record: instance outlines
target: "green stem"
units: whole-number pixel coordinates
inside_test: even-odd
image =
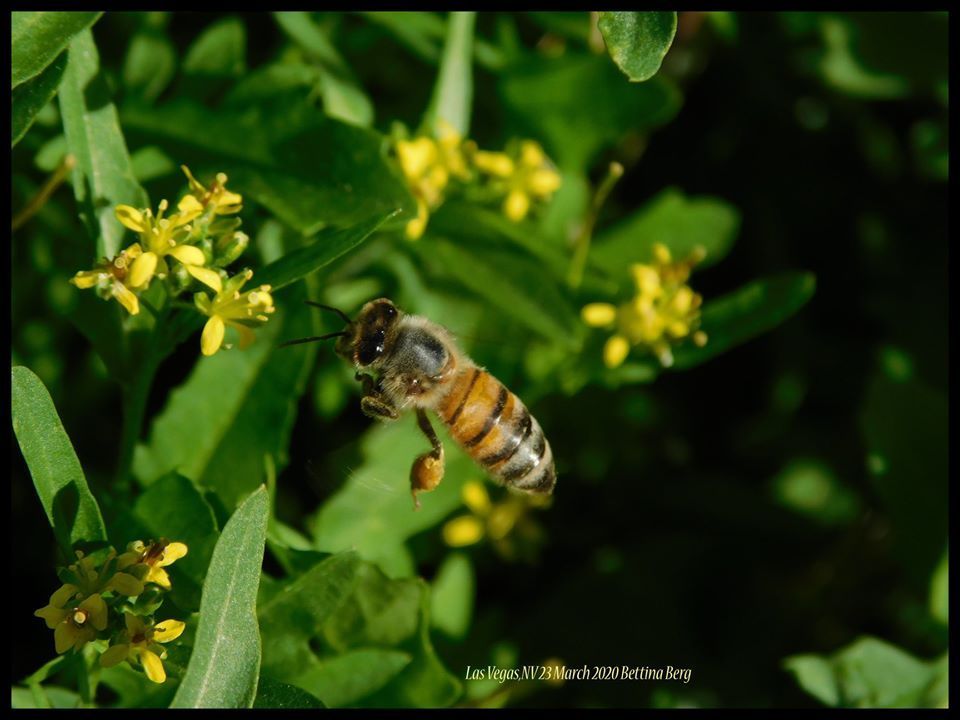
[[[614,186],[623,174],[624,170],[623,166],[617,162],[611,162],[607,174],[595,192],[590,208],[575,242],[573,255],[567,281],[569,286],[573,289],[578,289],[582,281],[589,252],[594,226],[605,201]]]
[[[150,391],[157,369],[167,353],[163,350],[163,337],[166,332],[166,321],[169,315],[169,305],[165,305],[159,312],[138,370],[134,375],[132,385],[125,386],[123,409],[123,424],[121,442],[121,449],[116,478],[117,488],[128,488],[130,484],[130,477],[134,451],[141,434],[146,406]]]

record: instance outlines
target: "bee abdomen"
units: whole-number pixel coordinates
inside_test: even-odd
[[[471,368],[461,374],[438,408],[438,413],[459,445],[480,465],[501,482],[516,489],[532,493],[545,494],[552,492],[556,479],[552,451],[539,424],[523,404],[521,400],[487,371],[477,368]]]

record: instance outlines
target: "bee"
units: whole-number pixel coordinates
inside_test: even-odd
[[[356,367],[356,378],[362,385],[361,410],[369,417],[383,421],[396,420],[404,411],[415,410],[418,425],[432,448],[415,459],[409,473],[415,507],[419,507],[418,493],[435,490],[444,477],[444,449],[426,412],[434,411],[454,439],[492,478],[511,488],[531,494],[548,495],[554,490],[556,475],[552,451],[540,425],[520,399],[485,369],[477,365],[459,347],[448,329],[424,317],[403,313],[389,299],[381,298],[365,303],[355,321],[338,309],[307,300],[310,305],[338,313],[347,323],[343,331],[285,342],[283,346],[337,337],[335,352]]]

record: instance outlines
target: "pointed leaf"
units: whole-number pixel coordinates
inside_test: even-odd
[[[185,674],[171,707],[251,707],[256,696],[261,656],[261,643],[256,617],[256,604],[269,510],[269,498],[266,488],[262,486],[242,503],[227,523],[215,548],[203,589],[203,595],[193,651]]]
[[[20,12],[11,12],[11,60],[12,88],[40,74],[67,46],[73,36],[91,25],[101,16],[102,12]]]
[[[12,145],[16,145],[29,129],[38,113],[50,102],[56,93],[67,65],[67,53],[63,52],[46,68],[38,75],[13,90],[11,100],[11,123]]]
[[[663,59],[671,45],[677,28],[677,13],[672,11],[660,12],[634,12],[616,11],[614,12],[601,12],[598,23],[600,31],[604,38],[610,56],[631,82],[640,82],[650,79],[659,69]]]
[[[126,231],[114,215],[114,206],[121,203],[143,208],[147,203],[146,195],[136,180],[107,83],[100,70],[98,54],[91,31],[85,30],[76,35],[70,44],[68,64],[60,87],[59,100],[68,150],[75,156],[76,164],[73,174],[74,193],[81,209],[81,215],[92,237],[96,239],[96,256],[112,257],[121,249]]]
[[[813,295],[815,288],[815,277],[809,273],[791,272],[747,284],[738,290],[716,299],[707,299],[704,303],[701,327],[708,337],[708,341],[704,347],[697,347],[690,342],[680,346],[674,352],[675,362],[672,369],[680,370],[695,366],[781,324],[800,309]]]
[[[342,230],[330,229],[321,232],[309,245],[293,250],[270,264],[257,273],[257,282],[270,284],[275,291],[282,288],[306,276],[327,265],[354,248],[364,241],[387,221],[399,213],[399,209],[374,217]]]
[[[107,537],[100,510],[86,482],[82,468],[62,424],[51,397],[40,379],[26,367],[16,366],[12,368],[12,418],[13,428],[39,497],[56,536],[67,557],[72,557],[72,549],[82,543],[106,542]]]

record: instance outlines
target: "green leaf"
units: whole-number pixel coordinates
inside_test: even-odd
[[[137,447],[134,457],[134,474],[146,486],[173,470],[214,491],[228,508],[263,481],[266,456],[270,456],[279,471],[286,464],[286,450],[299,396],[303,392],[317,349],[316,344],[277,349],[278,340],[314,335],[317,318],[302,301],[306,294],[302,283],[289,293],[284,307],[272,316],[270,321],[256,331],[256,341],[247,349],[222,350],[213,356],[199,359],[187,380],[170,394],[166,407],[154,420],[147,443]]]
[[[150,103],[157,99],[167,87],[175,74],[177,65],[177,55],[175,47],[162,28],[162,19],[155,20],[149,12],[132,38],[125,57],[122,72],[124,85],[129,93],[137,96],[140,100]]]
[[[282,591],[259,605],[258,614],[263,642],[263,669],[274,676],[289,678],[300,671],[312,658],[309,640],[319,634],[323,626],[356,585],[360,562],[356,553],[348,552],[332,556],[314,565],[283,587]],[[309,686],[300,685],[313,692]]]
[[[677,13],[672,11],[662,12],[634,12],[616,11],[614,12],[600,12],[598,25],[611,57],[623,73],[633,82],[647,81],[657,73],[665,56],[671,45],[677,29]]]
[[[499,89],[510,123],[508,130],[514,135],[536,138],[543,144],[548,154],[564,171],[582,173],[601,151],[623,140],[627,135],[646,132],[671,120],[681,105],[681,96],[675,86],[660,76],[642,84],[623,83],[621,74],[604,58],[596,55],[569,53],[557,58],[529,58],[508,68],[501,77]]]
[[[245,69],[246,41],[246,31],[243,22],[235,17],[225,17],[207,27],[189,48],[183,62],[183,71],[185,75],[196,76],[200,79],[206,79],[242,75]]]
[[[429,707],[448,704],[460,693],[459,685],[438,660],[428,640],[427,587],[420,579],[390,579],[376,566],[359,560],[355,553],[347,552],[322,560],[264,598],[258,609],[264,641],[264,673],[282,677],[320,698],[327,706],[355,705]],[[314,655],[314,647],[323,657]]]
[[[349,67],[321,28],[314,23],[307,12],[276,12],[273,17],[287,34],[321,70],[320,89],[326,115],[368,128],[373,122],[374,107]]]
[[[387,649],[369,648],[350,651],[315,664],[308,670],[296,676],[294,682],[300,687],[309,688],[312,693],[323,698],[327,707],[341,707],[348,706],[381,689],[411,663],[411,655],[406,652]]]
[[[56,536],[66,556],[72,558],[72,549],[82,544],[106,542],[107,536],[100,510],[86,482],[82,468],[63,426],[50,395],[38,377],[26,367],[14,366],[12,370],[12,418],[13,428],[39,497]]]
[[[323,231],[309,244],[291,251],[267,266],[257,273],[257,281],[271,285],[274,290],[278,290],[306,276],[327,265],[356,247],[364,241],[387,221],[401,211],[397,209],[382,215],[373,217],[354,226],[341,230],[330,229]]]
[[[463,137],[468,136],[469,132],[473,90],[472,69],[473,36],[476,19],[476,12],[451,12],[448,17],[446,38],[432,97],[424,119],[424,125],[436,136],[442,131],[441,123],[448,123]]]
[[[189,158],[191,170],[200,177],[222,171],[229,175],[231,188],[266,207],[280,219],[307,236],[328,225],[343,227],[354,225],[401,208],[409,219],[415,214],[415,204],[407,188],[388,165],[385,157],[386,139],[378,133],[323,116],[303,98],[282,96],[284,100],[268,104],[214,111],[185,100],[148,109],[132,107],[123,111],[125,127],[147,144],[159,145],[173,158]],[[397,228],[406,222],[396,219]]]
[[[363,436],[361,447],[363,462],[353,470],[344,486],[321,506],[310,522],[317,549],[332,552],[354,549],[365,559],[381,563],[387,572],[396,567],[397,556],[392,551],[410,536],[435,526],[457,507],[462,507],[460,488],[465,479],[478,473],[474,462],[451,442],[446,442],[446,473],[443,481],[435,491],[421,495],[421,509],[415,512],[409,484],[409,468],[417,456],[429,449],[426,439],[419,431],[412,414],[388,425],[375,425]]]
[[[690,342],[675,348],[673,369],[681,370],[696,366],[766,331],[777,327],[800,309],[813,295],[815,288],[815,277],[809,273],[791,272],[752,282],[733,292],[716,299],[707,299],[704,304],[701,319],[701,327],[709,339],[704,347],[697,347]]]
[[[876,638],[864,637],[830,657],[803,655],[787,658],[783,665],[793,674],[802,688],[825,704],[834,707],[928,707],[927,691],[938,679],[942,671],[937,663],[924,662],[896,647]]]
[[[544,275],[541,264],[531,257],[515,252],[492,248],[480,249],[431,236],[430,254],[441,264],[445,273],[454,277],[464,286],[482,298],[490,305],[548,339],[574,348],[576,333],[580,330],[573,310],[557,283]],[[536,282],[531,282],[531,278],[537,278]]]
[[[719,262],[730,251],[740,224],[739,213],[734,207],[719,199],[710,197],[687,197],[680,190],[670,188],[661,192],[637,211],[610,228],[598,233],[590,252],[590,263],[616,277],[626,278],[630,263],[649,262],[652,258],[652,248],[655,243],[661,243],[669,248],[674,258],[678,260],[686,258],[699,245],[707,252],[705,258],[696,268],[701,269]]]
[[[12,88],[40,74],[66,48],[72,37],[95,22],[103,14],[99,12],[20,12],[11,12],[11,62]]]
[[[32,124],[38,112],[50,102],[56,93],[67,65],[67,53],[63,52],[46,68],[38,75],[13,90],[11,100],[11,120],[12,146],[16,145],[25,134]]]
[[[275,680],[269,677],[261,676],[255,701],[253,707],[258,708],[281,709],[308,708],[322,708],[326,706],[313,695],[295,686]]]
[[[216,546],[204,584],[199,619],[192,656],[171,707],[252,707],[256,695],[261,656],[261,641],[256,619],[256,602],[262,564],[269,507],[269,498],[266,487],[261,487],[242,503],[227,523]]]
[[[931,579],[930,594],[930,611],[932,616],[945,626],[948,626],[949,600],[949,573],[948,552],[945,551]]]
[[[147,197],[135,178],[125,142],[106,81],[99,67],[99,57],[90,30],[85,30],[76,35],[70,45],[68,65],[60,87],[59,98],[68,150],[75,156],[76,164],[73,174],[74,193],[81,209],[80,214],[91,236],[96,239],[96,256],[113,257],[121,247],[125,230],[114,215],[114,206],[122,203],[140,207],[146,207]]]
[[[473,609],[476,582],[473,567],[468,556],[462,553],[454,552],[449,554],[441,565],[433,582],[431,604],[433,609],[432,624],[452,638],[459,639],[465,635],[469,627]]]
[[[138,497],[133,509],[133,514],[146,534],[141,539],[165,537],[170,540],[186,543],[189,553],[167,569],[171,576],[171,597],[179,607],[191,610],[199,608],[202,587],[219,534],[213,510],[190,480],[176,473],[172,473],[156,481]]]
[[[394,584],[405,583],[415,583],[420,589],[419,615],[415,635],[400,646],[412,653],[412,661],[380,691],[365,699],[363,705],[371,707],[444,707],[452,704],[463,694],[463,687],[459,680],[447,670],[437,656],[429,637],[429,604],[430,598],[429,589],[423,581],[418,579],[414,581],[388,581]],[[383,619],[386,626],[389,615]],[[369,608],[371,602],[362,603]]]

